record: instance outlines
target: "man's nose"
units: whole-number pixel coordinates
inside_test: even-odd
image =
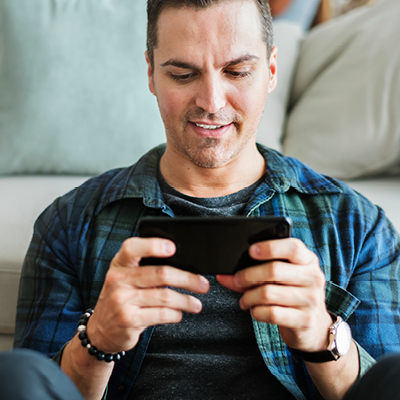
[[[199,82],[199,86],[198,91],[196,97],[196,105],[201,108],[205,111],[210,114],[215,114],[226,106],[226,95],[224,87],[224,83],[221,78],[213,76],[206,76]]]

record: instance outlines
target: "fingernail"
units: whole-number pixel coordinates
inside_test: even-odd
[[[259,245],[255,244],[251,246],[249,251],[250,255],[250,256],[255,257],[259,257],[260,255],[260,249]]]
[[[240,279],[238,275],[234,275],[233,280],[233,282],[234,286],[239,288],[240,286]]]
[[[207,289],[209,286],[209,282],[204,276],[200,275],[199,274],[200,278],[200,284],[203,289]]]
[[[200,312],[202,308],[202,304],[201,301],[196,298],[195,297],[194,306],[194,311],[196,312]]]
[[[175,249],[175,247],[173,243],[169,241],[164,241],[163,246],[164,250],[164,254],[168,255],[172,255],[174,253]]]

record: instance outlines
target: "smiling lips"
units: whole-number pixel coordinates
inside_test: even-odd
[[[222,128],[225,125],[211,125],[199,124],[195,123],[195,125],[201,128],[209,130],[214,130]]]
[[[215,137],[219,137],[223,135],[229,128],[232,124],[233,123],[230,123],[226,125],[218,125],[204,124],[191,122],[192,127],[193,126],[194,130],[198,135],[202,136]]]

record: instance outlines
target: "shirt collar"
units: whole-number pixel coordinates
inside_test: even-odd
[[[335,180],[329,177],[319,174],[301,162],[293,158],[284,156],[276,151],[261,145],[257,143],[258,149],[263,156],[266,162],[265,184],[271,189],[279,193],[283,193],[292,188],[301,193],[308,194],[318,194],[341,193],[342,190]]]
[[[131,167],[108,171],[103,176],[107,180],[102,197],[99,201],[96,214],[109,203],[120,200],[132,198],[143,198],[144,205],[153,208],[165,208],[163,197],[157,179],[157,171],[160,159],[165,151],[166,145],[162,144],[148,152],[135,164]],[[265,180],[262,186],[263,190],[268,189],[282,194],[292,188],[304,194],[319,194],[338,193],[342,192],[339,185],[335,184],[335,180],[319,174],[297,160],[283,155],[276,151],[261,145],[257,143],[258,149],[266,161],[266,169]]]

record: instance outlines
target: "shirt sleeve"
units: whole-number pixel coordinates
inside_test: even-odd
[[[76,253],[77,243],[70,243],[71,236],[67,229],[68,211],[68,204],[73,204],[74,192],[57,200],[41,214],[35,224],[33,236],[23,264],[17,308],[16,329],[14,347],[29,348],[40,352],[53,358],[71,338],[75,335],[79,318],[84,306],[80,292],[80,288],[78,276],[74,267],[76,263],[73,258]]]
[[[359,345],[376,360],[387,353],[400,351],[400,316],[399,307],[400,285],[400,242],[399,235],[394,227],[387,218],[383,210],[373,205],[361,197],[361,213],[353,226],[354,230],[349,232],[349,241],[353,241],[354,249],[352,271],[347,290],[359,299],[360,303],[356,310],[350,317],[348,321],[351,326],[352,332]]]

